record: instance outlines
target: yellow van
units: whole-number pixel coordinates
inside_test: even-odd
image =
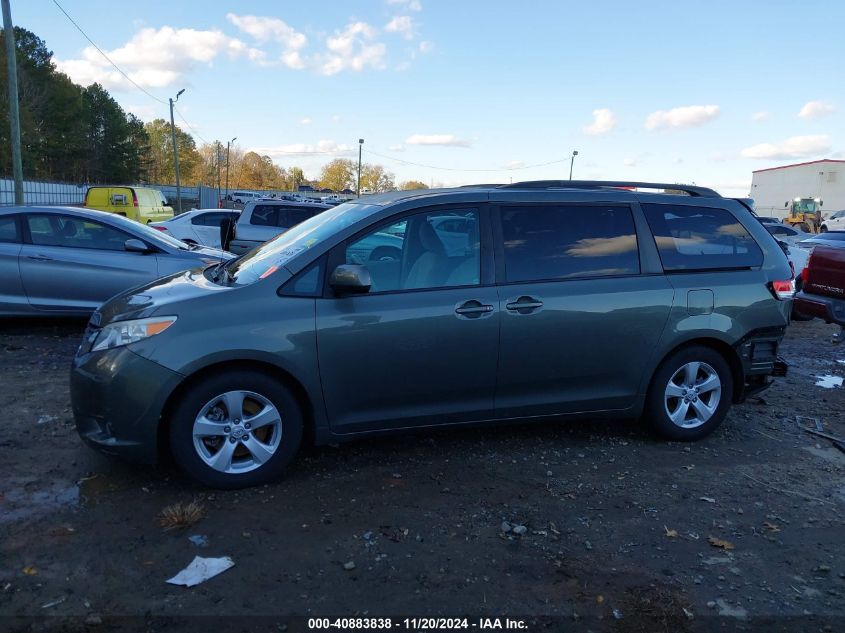
[[[167,202],[160,190],[150,188],[119,186],[93,186],[88,189],[85,196],[84,207],[118,214],[145,224],[152,222],[166,220],[173,217],[173,207],[167,206]]]

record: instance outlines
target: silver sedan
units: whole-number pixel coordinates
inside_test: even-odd
[[[71,207],[11,207],[0,209],[0,315],[57,315],[68,316],[89,314],[109,298],[125,290],[175,272],[209,265],[233,258],[232,254],[216,249],[192,246],[149,227],[115,214]]]

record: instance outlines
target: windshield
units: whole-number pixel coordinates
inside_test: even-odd
[[[794,202],[794,209],[796,213],[816,213],[818,209],[818,204],[814,200],[810,199],[808,200],[802,200]]]
[[[324,211],[297,225],[227,265],[230,278],[238,285],[247,285],[270,275],[298,254],[319,244],[339,231],[369,215],[375,207],[371,205],[346,203]]]

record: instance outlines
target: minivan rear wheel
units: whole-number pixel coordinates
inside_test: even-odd
[[[711,348],[702,346],[693,346],[676,351],[662,363],[655,374],[647,395],[646,416],[656,430],[669,439],[684,441],[693,441],[704,437],[712,432],[722,423],[731,405],[733,396],[733,386],[731,370],[723,356]]]
[[[277,478],[295,456],[301,443],[303,424],[301,409],[289,390],[272,378],[256,371],[234,370],[202,378],[185,392],[174,408],[170,425],[170,447],[175,460],[190,476],[204,484],[217,488],[232,489],[262,484]]]

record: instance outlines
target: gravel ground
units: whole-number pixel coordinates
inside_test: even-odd
[[[281,482],[253,490],[224,492],[201,489],[171,468],[137,468],[98,456],[77,440],[68,398],[68,365],[80,337],[82,322],[5,322],[0,326],[0,368],[2,375],[0,442],[0,629],[39,630],[163,630],[194,621],[189,616],[237,616],[248,631],[249,616],[266,616],[277,631],[286,616],[534,616],[528,628],[548,630],[582,625],[591,630],[693,631],[698,630],[845,630],[845,453],[796,428],[796,415],[820,419],[826,431],[845,438],[845,389],[816,386],[817,375],[845,375],[845,347],[830,344],[835,328],[818,322],[792,324],[781,351],[792,369],[769,390],[735,409],[712,437],[691,445],[659,441],[636,422],[553,422],[409,435],[306,450]],[[236,566],[199,586],[187,588],[164,583],[198,556],[231,556]],[[202,518],[187,528],[162,529],[158,518],[165,506],[195,501],[202,505]],[[195,534],[206,538],[204,548],[188,539]]]

